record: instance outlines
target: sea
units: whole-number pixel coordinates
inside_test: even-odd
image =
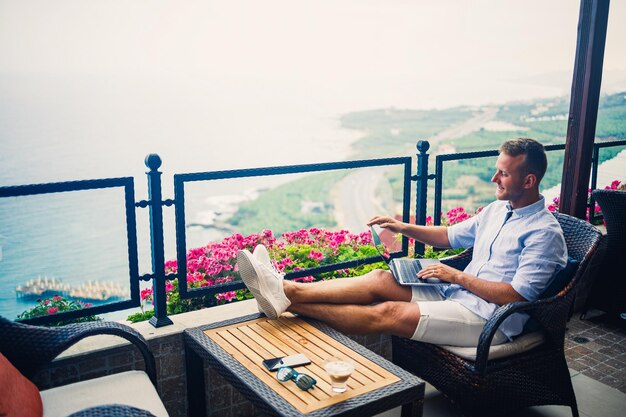
[[[19,75],[0,77],[0,186],[92,179],[130,177],[134,179],[136,201],[147,199],[146,156],[154,153],[160,156],[164,198],[173,198],[173,174],[346,160],[352,144],[362,133],[340,128],[340,113],[306,101],[276,100],[271,93],[248,97],[240,91],[224,88],[219,93],[215,88],[199,83],[182,84],[178,82],[156,84],[142,79],[102,79],[87,77],[32,77]],[[0,199],[0,315],[12,318],[35,304],[35,300],[16,297],[16,287],[33,280],[55,280],[75,288],[87,282],[104,281],[118,283],[128,288],[128,261],[123,188],[108,189]],[[292,175],[283,177],[261,177],[186,184],[187,249],[222,239],[226,233],[211,226],[235,211],[241,202],[255,198],[264,190],[296,177]],[[150,239],[148,209],[136,209],[140,274],[151,272]],[[164,207],[164,227],[166,259],[175,259],[174,207]],[[114,316],[124,318],[127,311]]]
[[[216,85],[201,80],[169,81],[129,77],[116,77],[9,74],[0,78],[0,186],[121,177],[133,177],[136,201],[147,199],[146,156],[154,153],[160,156],[164,198],[173,198],[173,174],[349,160],[352,146],[364,133],[341,128],[341,114],[375,107],[375,101],[369,102],[356,95],[353,104],[344,99],[333,103],[331,91],[323,95],[312,89],[307,92],[284,83],[258,88],[242,85]],[[0,199],[0,315],[13,318],[37,303],[31,298],[16,297],[16,287],[35,280],[55,280],[74,289],[89,282],[111,282],[129,289],[127,245],[123,189],[108,189]],[[187,248],[199,247],[224,238],[224,233],[213,225],[235,211],[241,202],[255,198],[260,192],[294,178],[289,176],[226,180],[187,184],[186,191]],[[140,275],[151,272],[149,218],[147,209],[136,209]],[[164,207],[164,230],[166,259],[175,259],[174,208]],[[124,319],[129,312],[111,313],[107,318]],[[522,89],[512,85],[511,95],[519,97]],[[537,94],[549,94],[544,87],[536,87]]]

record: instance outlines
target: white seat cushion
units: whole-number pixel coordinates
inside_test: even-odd
[[[492,345],[489,352],[488,359],[497,359],[502,358],[527,351],[543,343],[545,339],[543,332],[539,331],[522,335],[516,338],[511,342],[498,345]],[[440,345],[440,347],[463,358],[474,361],[476,358],[477,347],[468,347],[448,346]]]
[[[65,417],[75,412],[94,406],[110,404],[123,404],[146,410],[158,417],[168,417],[168,414],[147,374],[142,371],[129,371],[57,387],[40,392],[43,403],[43,417]]]

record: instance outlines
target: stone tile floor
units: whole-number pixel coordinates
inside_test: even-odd
[[[612,318],[604,314],[599,315],[592,311],[588,315],[587,319],[581,321],[577,314],[569,321],[565,342],[566,356],[569,368],[604,384],[626,393],[626,321],[616,317]]]

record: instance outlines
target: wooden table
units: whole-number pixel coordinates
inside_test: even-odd
[[[204,360],[261,410],[271,415],[298,416],[346,416],[350,415],[369,416],[403,405],[403,415],[421,416],[424,391],[424,382],[322,323],[285,314],[277,320],[270,320],[259,314],[184,331],[187,361],[189,416],[205,415],[205,387],[203,367]],[[284,383],[277,380],[274,372],[267,371],[261,363],[263,359],[290,355],[302,352],[311,360],[312,364],[296,369],[314,377],[317,381],[315,388],[303,392],[291,381]],[[356,364],[355,371],[348,382],[349,390],[340,394],[331,392],[329,377],[323,369],[323,359],[334,355],[349,356]]]

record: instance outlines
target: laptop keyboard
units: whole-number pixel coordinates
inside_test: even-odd
[[[394,274],[397,274],[398,277],[402,277],[402,281],[405,283],[420,283],[425,282],[416,276],[417,273],[422,269],[420,262],[419,262],[414,259],[399,258],[393,260],[392,263],[394,267]]]

